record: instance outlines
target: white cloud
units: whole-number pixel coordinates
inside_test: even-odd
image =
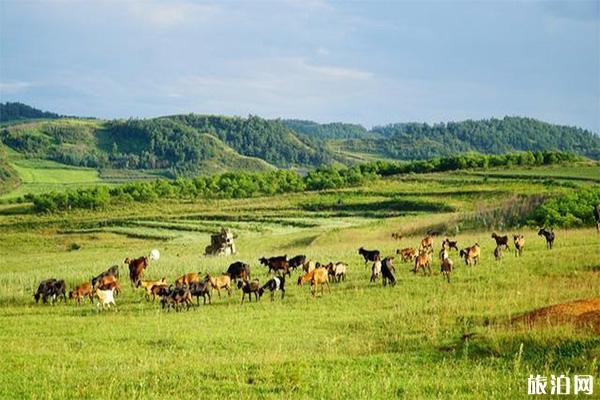
[[[33,86],[32,82],[15,81],[13,82],[0,82],[0,94],[11,94],[20,92],[28,88]]]
[[[127,8],[130,14],[143,22],[158,28],[166,28],[200,20],[207,20],[219,10],[215,4],[197,3],[186,1],[172,1],[166,2],[153,1],[147,2],[135,1],[133,2],[127,2]]]

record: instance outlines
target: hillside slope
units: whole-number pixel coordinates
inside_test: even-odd
[[[384,157],[396,159],[425,159],[437,156],[444,156],[473,151],[486,154],[498,154],[516,151],[533,151],[556,150],[576,153],[594,159],[600,159],[600,137],[591,132],[580,128],[555,125],[529,118],[513,117],[474,121],[453,122],[433,125],[414,123],[393,124],[381,127],[375,127],[372,131],[382,137],[373,139],[352,139],[335,142],[341,150],[365,154],[374,154]]]

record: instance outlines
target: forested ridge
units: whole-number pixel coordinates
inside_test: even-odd
[[[594,159],[600,159],[600,137],[589,131],[580,128],[550,124],[530,118],[514,117],[506,117],[502,119],[466,120],[468,121],[443,123],[432,125],[421,123],[399,123],[373,128],[372,132],[379,134],[381,138],[352,139],[344,142],[343,146],[346,150],[376,154],[391,158],[408,160],[429,158],[473,151],[485,154],[499,154],[515,151],[533,151],[556,150],[572,152]]]

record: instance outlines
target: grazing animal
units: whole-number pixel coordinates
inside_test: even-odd
[[[396,279],[394,275],[395,269],[392,262],[393,257],[385,257],[381,264],[381,272],[383,284],[385,287],[388,283],[393,286],[396,284]]]
[[[444,241],[442,243],[442,247],[451,250],[449,249],[454,249],[457,251],[459,250],[457,246],[457,241],[452,241],[448,238],[446,237]]]
[[[237,279],[248,280],[250,277],[250,265],[241,261],[238,261],[231,264],[228,268],[227,273],[233,281],[237,281]]]
[[[331,292],[328,276],[328,272],[326,268],[317,268],[312,271],[298,278],[298,285],[300,286],[309,281],[311,285],[311,294],[314,298],[317,289],[320,284],[321,286],[321,295],[323,295],[323,288],[326,284],[329,292]]]
[[[396,251],[396,254],[401,256],[401,260],[404,262],[409,261],[413,261],[417,256],[417,249],[410,247],[412,248],[406,248],[400,249]]]
[[[302,267],[305,273],[309,272],[315,269],[316,268],[320,268],[321,266],[322,265],[318,262],[315,262],[311,260],[307,260],[303,265]]]
[[[46,304],[48,295],[47,294],[49,291],[53,283],[57,281],[56,279],[52,278],[51,278],[40,282],[40,283],[34,295],[36,305],[41,297],[42,301]]]
[[[258,293],[259,299],[267,289],[271,292],[271,301],[273,301],[276,290],[281,290],[281,299],[283,299],[285,295],[285,276],[276,276],[272,278],[264,285],[259,289]]]
[[[182,285],[188,286],[192,283],[196,283],[201,281],[201,276],[200,272],[197,273],[193,272],[192,272],[184,274],[175,281],[175,286],[184,286]]]
[[[114,289],[109,289],[103,290],[99,288],[97,288],[95,294],[98,300],[97,305],[96,303],[97,307],[103,306],[102,307],[102,309],[109,308],[111,304],[115,306],[116,306],[116,304],[114,300]]]
[[[287,255],[282,256],[268,258],[262,257],[259,260],[260,263],[268,267],[267,275],[269,275],[271,271],[275,272],[282,271],[282,274],[285,275],[291,276],[289,269],[289,264],[287,259]]]
[[[73,290],[69,291],[69,299],[76,300],[78,305],[80,305],[81,301],[84,297],[88,297],[91,304],[93,301],[93,295],[94,293],[92,284],[89,282],[85,282],[73,288]]]
[[[551,230],[546,230],[545,228],[541,228],[538,232],[539,237],[540,236],[544,236],[546,240],[547,247],[548,249],[552,249],[555,238],[555,233]]]
[[[422,239],[420,245],[419,250],[422,251],[423,251],[434,248],[433,247],[433,236],[429,234],[427,236]]]
[[[252,298],[253,293],[257,302],[259,299],[259,291],[261,287],[258,279],[255,279],[251,281],[238,281],[237,285],[238,289],[242,289],[242,299],[241,303],[243,304],[247,293],[250,303]]]
[[[372,266],[371,271],[370,283],[374,282],[381,276],[382,263],[379,259],[374,262]]]
[[[474,245],[461,250],[459,254],[464,260],[466,265],[471,265],[478,264],[480,260],[480,254],[481,250],[480,247],[478,243]]]
[[[210,283],[212,289],[216,289],[220,299],[220,289],[226,289],[229,295],[231,295],[231,279],[229,275],[225,274],[220,276],[214,277],[209,274],[203,281]]]
[[[124,261],[125,264],[128,264],[129,270],[129,275],[132,286],[138,287],[140,281],[143,277],[144,273],[149,264],[148,257],[143,256],[136,259],[126,258]]]
[[[97,284],[97,282],[105,276],[115,276],[118,280],[119,276],[119,266],[117,265],[113,265],[113,266],[104,271],[95,277],[92,278],[91,283],[93,288],[95,288]]]
[[[53,304],[62,297],[66,304],[66,285],[64,280],[58,280],[51,278],[52,279],[45,280],[41,282],[34,296],[35,301],[37,305],[40,297],[45,305],[50,298],[51,304]]]
[[[305,255],[297,255],[288,261],[289,267],[290,269],[294,269],[294,270],[301,266],[302,266],[306,263],[307,259]]]
[[[107,275],[103,277],[97,282],[95,289],[99,289],[104,290],[114,289],[115,293],[116,294],[120,294],[121,290],[121,288],[120,284],[118,280],[115,276],[111,275]]]
[[[431,267],[432,261],[432,253],[424,250],[421,250],[419,254],[415,259],[415,268],[411,271],[415,274],[421,269],[423,270],[424,274],[428,272],[429,275],[432,275],[432,271]]]
[[[166,307],[168,311],[171,307],[180,312],[180,308],[184,305],[186,306],[186,310],[189,310],[189,307],[193,304],[192,297],[191,293],[188,287],[184,286],[179,287],[170,287],[164,291],[161,300],[161,304],[163,309]]]
[[[373,262],[379,259],[380,259],[380,251],[378,250],[367,250],[362,247],[358,248],[358,253],[363,256],[366,266],[369,261]]]
[[[494,256],[497,261],[501,260],[502,258],[502,250],[503,246],[499,245],[498,244],[494,250]]]
[[[509,238],[507,235],[501,236],[497,235],[494,231],[491,236],[495,241],[497,246],[501,246],[507,248],[505,249],[510,250],[509,245]]]
[[[525,240],[523,235],[513,235],[513,240],[515,248],[515,256],[521,256],[525,245]]]
[[[398,232],[393,232],[391,235],[391,237],[395,240],[400,241],[405,237],[402,235]]]
[[[450,283],[450,274],[452,273],[453,267],[453,261],[449,258],[448,253],[444,248],[444,253],[441,258],[441,272],[444,278],[446,278],[447,282]]]
[[[597,231],[599,234],[600,232],[600,204],[599,204],[595,206],[593,211],[595,220],[596,221]]]
[[[154,290],[153,292],[154,287],[167,287],[168,285],[166,281],[166,277],[164,277],[160,280],[141,280],[139,286],[143,288],[144,289],[146,293],[145,294],[146,300],[149,300],[151,294],[153,297],[153,302],[156,296],[156,294]]]
[[[202,296],[203,298],[203,304],[206,305],[206,301],[208,297],[209,304],[211,304],[211,295],[212,287],[206,280],[201,282],[195,282],[190,285],[190,291],[191,295],[197,297],[197,305],[199,305],[199,297]]]
[[[338,282],[344,281],[346,276],[347,272],[348,265],[340,261],[336,263],[331,263],[325,266],[327,269],[329,275],[334,282]]]

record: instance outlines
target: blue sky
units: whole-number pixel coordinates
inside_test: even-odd
[[[0,0],[0,101],[20,101],[55,112],[106,118],[145,117],[188,112],[234,115],[248,115],[362,123],[367,126],[406,121],[434,122],[520,115],[600,131],[600,6],[598,1],[545,2],[513,1],[326,2],[317,0],[265,2],[238,1],[203,2],[189,1],[22,1]]]

